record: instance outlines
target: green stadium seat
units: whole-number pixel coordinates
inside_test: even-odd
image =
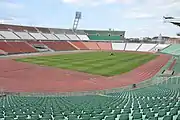
[[[163,120],[173,120],[173,116],[171,115],[168,115],[164,116]]]
[[[129,120],[129,114],[121,114],[119,119],[122,120]]]

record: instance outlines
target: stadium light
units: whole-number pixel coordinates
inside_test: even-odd
[[[73,25],[73,31],[76,31],[79,23],[79,21],[82,17],[82,12],[76,11]]]

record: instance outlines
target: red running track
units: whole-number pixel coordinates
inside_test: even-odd
[[[17,62],[13,60],[9,59],[0,59],[0,88],[10,92],[67,92],[80,91],[99,90],[120,87],[136,83],[138,83],[154,76],[168,61],[171,57],[167,55],[160,55],[160,56],[153,60],[129,72],[124,74],[111,77],[105,77],[97,75],[93,75],[85,73],[68,70],[64,70],[62,69],[44,66],[42,66],[26,63]]]

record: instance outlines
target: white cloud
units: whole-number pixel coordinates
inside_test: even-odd
[[[126,18],[130,19],[128,18],[133,19],[140,19],[153,18],[154,16],[153,15],[149,13],[137,12],[130,12],[128,13],[128,12],[123,14],[125,15],[122,17]]]

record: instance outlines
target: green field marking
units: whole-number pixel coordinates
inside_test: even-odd
[[[25,58],[16,59],[16,61],[25,62],[27,62],[40,65],[49,66],[66,69],[74,70],[87,73],[100,75],[107,76],[113,76],[119,74],[125,73],[130,71],[143,64],[155,58],[156,58],[157,55],[151,54],[141,53],[121,52],[114,52],[114,56],[110,56],[110,53],[112,52],[87,52],[85,53],[65,54],[60,55],[46,56],[40,56]]]

